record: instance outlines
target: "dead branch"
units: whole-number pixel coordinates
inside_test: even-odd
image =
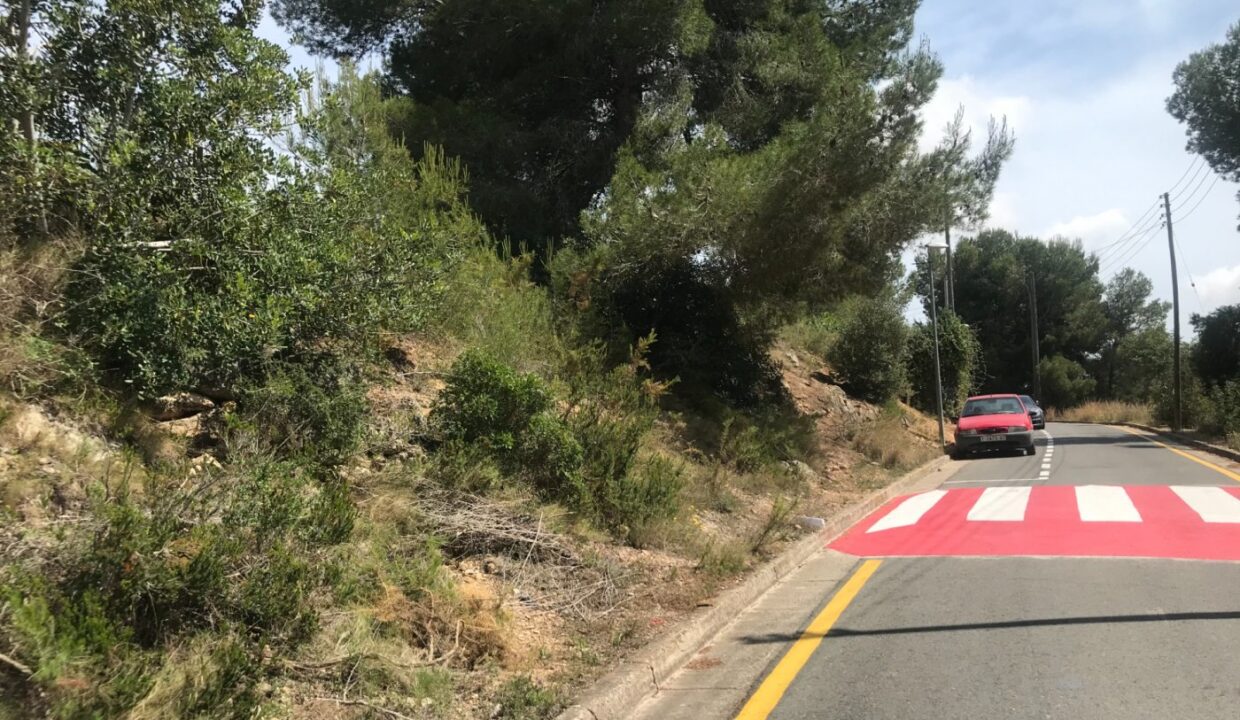
[[[376,705],[362,700],[339,698],[328,696],[312,696],[312,699],[332,702],[346,706],[360,706],[386,715],[401,720],[413,720],[415,719],[391,709]]]
[[[32,676],[34,673],[29,667],[11,658],[4,654],[0,653],[0,661],[19,671],[27,676]]]
[[[552,560],[572,565],[580,564],[576,553],[565,539],[538,526],[534,527],[533,518],[515,512],[483,497],[435,490],[419,495],[419,509],[445,543],[444,550],[456,557],[491,554],[501,554],[516,558],[524,556],[541,562]]]

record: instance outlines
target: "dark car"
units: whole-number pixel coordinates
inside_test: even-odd
[[[1032,427],[1036,430],[1045,429],[1045,414],[1043,410],[1033,398],[1027,395],[1021,395],[1020,398],[1027,410],[1032,423]]]
[[[972,397],[967,400],[957,423],[953,459],[979,451],[1017,449],[1031,456],[1035,452],[1032,421],[1019,396],[1014,394],[997,394]]]

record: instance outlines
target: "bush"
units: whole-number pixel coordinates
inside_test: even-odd
[[[783,396],[779,373],[767,353],[772,339],[763,322],[745,322],[728,293],[713,285],[696,263],[678,261],[666,265],[626,264],[624,269],[604,269],[606,251],[581,257],[569,252],[560,253],[555,262],[556,293],[580,316],[585,335],[607,342],[612,360],[621,363],[630,348],[655,332],[661,340],[649,349],[648,363],[656,378],[676,381],[677,393],[696,401],[703,398],[720,399],[738,407],[755,407]]]
[[[1038,400],[1047,408],[1068,408],[1078,405],[1095,390],[1096,383],[1081,365],[1061,356],[1054,356],[1042,360],[1039,366],[1043,397]]]
[[[6,594],[1,631],[19,660],[30,666],[52,714],[61,717],[122,716],[153,692],[161,656],[191,639],[208,633],[237,640],[217,647],[227,664],[205,685],[175,699],[179,703],[200,706],[208,717],[247,716],[256,674],[264,647],[291,647],[306,639],[317,625],[317,614],[309,599],[331,573],[320,551],[349,537],[354,511],[341,483],[321,483],[316,473],[288,463],[257,460],[237,463],[232,472],[208,478],[198,486],[153,481],[141,495],[92,489],[92,513],[59,540],[54,567],[29,564],[4,568]]]
[[[550,392],[543,381],[533,374],[522,374],[482,352],[472,350],[464,353],[456,360],[448,376],[446,386],[437,399],[432,412],[432,421],[446,437],[481,443],[494,451],[503,452],[513,451],[535,417],[547,411],[551,403]]]
[[[504,720],[550,720],[559,708],[561,702],[556,692],[540,685],[526,675],[518,675],[504,684],[497,698],[499,713],[493,717]]]
[[[66,326],[126,393],[146,398],[184,389],[200,389],[211,395],[241,395],[243,413],[261,416],[281,444],[288,441],[336,463],[356,445],[362,406],[354,388],[357,369],[377,348],[379,333],[421,330],[440,316],[447,279],[469,249],[486,245],[486,234],[466,209],[463,168],[431,148],[416,164],[403,146],[387,135],[377,78],[359,79],[346,68],[338,85],[324,88],[323,99],[301,118],[290,161],[262,161],[252,174],[235,176],[212,197],[212,207],[198,208],[195,194],[175,195],[158,208],[144,207],[140,190],[118,189],[107,218],[99,219],[67,290]],[[302,440],[295,433],[303,428],[313,436]]]
[[[367,407],[362,383],[355,370],[332,356],[321,356],[313,363],[282,363],[275,366],[265,384],[241,393],[247,416],[255,428],[261,428],[260,437],[266,440],[270,450],[303,456],[323,465],[340,465],[356,450],[362,438]]]
[[[1228,438],[1240,433],[1240,380],[1232,380],[1209,392],[1212,412],[1207,421],[1201,425],[1201,430],[1223,438]]]
[[[653,426],[658,414],[656,401],[668,386],[640,377],[647,368],[646,353],[655,340],[651,335],[634,346],[628,363],[606,372],[601,346],[588,346],[576,352],[567,373],[569,400],[565,416],[583,450],[581,485],[585,494],[583,505],[603,525],[628,536],[641,525],[676,513],[682,480],[680,468],[655,459],[642,465],[639,460],[643,439]]]
[[[841,305],[837,312],[840,324],[839,335],[829,357],[834,369],[841,375],[843,387],[852,395],[871,402],[881,403],[904,391],[907,384],[906,364],[908,331],[899,305],[892,298],[875,298],[855,297]]]
[[[675,513],[682,483],[680,467],[655,459],[639,462],[643,439],[658,416],[654,399],[664,386],[638,377],[644,366],[644,349],[652,340],[640,345],[629,364],[606,371],[600,346],[588,346],[575,351],[565,372],[568,394],[563,412],[553,415],[551,390],[536,375],[520,373],[478,351],[467,351],[455,363],[430,417],[446,442],[440,467],[454,480],[477,487],[490,481],[481,460],[493,461],[505,476],[527,481],[544,500],[563,502],[626,538],[638,526]]]
[[[939,316],[939,345],[944,411],[947,416],[958,415],[967,399],[977,386],[983,373],[981,347],[973,330],[948,309]],[[918,409],[932,413],[936,410],[934,363],[934,348],[933,327],[928,323],[917,323],[910,334],[908,358],[913,403]]]
[[[467,351],[454,363],[445,388],[437,399],[431,414],[432,424],[459,451],[461,444],[477,446],[507,474],[527,480],[547,499],[568,500],[576,506],[582,503],[579,475],[583,450],[565,422],[549,413],[552,399],[549,387],[536,375],[518,373],[510,367],[478,351]]]
[[[1051,419],[1073,422],[1100,423],[1104,424],[1115,423],[1124,423],[1151,424],[1154,419],[1154,411],[1151,405],[1116,401],[1091,401],[1067,410],[1056,412]]]
[[[781,329],[779,333],[780,340],[797,350],[805,351],[824,359],[828,357],[838,336],[838,322],[834,315],[828,314],[821,314],[803,317]]]
[[[1213,403],[1196,374],[1188,364],[1184,364],[1181,369],[1181,416],[1184,427],[1201,428],[1211,425],[1215,415]],[[1156,399],[1154,411],[1156,420],[1163,425],[1171,426],[1174,422],[1174,388],[1172,380],[1173,374],[1169,373],[1156,392]]]

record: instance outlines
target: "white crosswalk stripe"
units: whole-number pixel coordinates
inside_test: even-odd
[[[948,493],[944,490],[934,490],[909,497],[866,531],[871,533],[894,528],[905,527],[914,525]]]
[[[985,490],[970,510],[966,518],[971,521],[1023,521],[1032,488],[1028,487],[992,487]]]
[[[1086,485],[1076,487],[1075,491],[1080,519],[1084,522],[1141,522],[1142,518],[1123,487],[1113,486]]]
[[[1220,487],[1192,486],[1171,486],[1171,490],[1177,494],[1183,501],[1207,523],[1240,523],[1240,500]]]

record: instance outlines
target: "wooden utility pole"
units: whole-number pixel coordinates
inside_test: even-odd
[[[1182,396],[1180,312],[1176,258],[1173,234],[1172,215],[1169,199],[1169,193],[1163,193],[1165,217],[1170,253],[1173,299],[1173,307],[1174,359],[1173,363],[1174,381],[1174,397],[1173,430],[1178,431],[1182,430]]]
[[[1030,310],[1030,328],[1032,359],[1032,394],[1036,401],[1041,403],[1040,358],[1039,327],[1037,306],[1036,285],[1033,273],[1027,271],[1027,286]]]

